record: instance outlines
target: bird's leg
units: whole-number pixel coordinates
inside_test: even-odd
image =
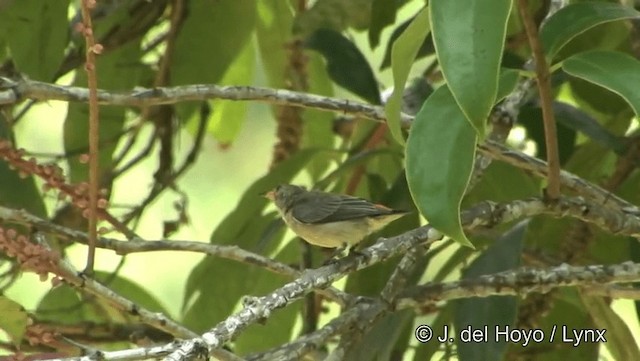
[[[351,256],[363,255],[363,253],[359,251],[360,245],[360,243],[352,245],[348,248],[348,255]]]
[[[324,265],[328,265],[334,263],[342,257],[340,257],[348,247],[348,243],[344,243],[339,247],[334,249],[333,251],[328,258],[323,264]]]

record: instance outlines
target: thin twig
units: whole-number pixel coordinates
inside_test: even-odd
[[[547,153],[547,161],[549,169],[548,175],[547,196],[552,200],[558,199],[560,195],[560,166],[556,124],[552,106],[553,99],[551,89],[549,68],[540,41],[537,27],[528,11],[528,0],[518,0],[518,7],[525,29],[533,55],[537,77],[537,81],[544,124],[545,136],[545,141]]]
[[[183,163],[178,169],[157,182],[154,185],[151,191],[143,201],[132,211],[123,217],[123,223],[127,223],[141,215],[145,208],[150,204],[168,187],[174,185],[176,180],[184,174],[196,161],[203,143],[206,132],[209,117],[202,115],[200,119],[194,140],[194,143],[189,153]]]
[[[93,28],[90,9],[95,7],[95,1],[87,0],[81,1],[81,9],[83,25],[82,31],[84,35],[86,44],[86,60],[85,69],[87,73],[87,80],[89,91],[89,204],[89,213],[88,217],[89,229],[89,243],[86,267],[84,271],[89,274],[93,272],[95,253],[95,247],[97,235],[98,209],[99,175],[99,148],[99,109],[97,95],[97,91],[98,87],[96,69],[96,54],[101,53],[102,47],[100,44],[96,44],[93,34]]]

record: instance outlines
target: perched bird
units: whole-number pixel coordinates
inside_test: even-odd
[[[389,223],[408,213],[404,211],[396,210],[355,197],[313,190],[309,191],[302,187],[294,185],[283,184],[266,193],[265,197],[273,201],[285,222],[293,232],[311,244],[328,248],[340,248],[357,244],[368,235],[380,229]]]

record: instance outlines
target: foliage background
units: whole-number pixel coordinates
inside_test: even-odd
[[[115,90],[202,83],[269,86],[379,104],[378,91],[394,84],[390,69],[378,70],[389,50],[391,34],[423,7],[423,1],[319,1],[301,5],[305,1],[131,1],[100,2],[94,14],[97,38],[109,49],[98,59],[99,88]],[[178,226],[171,239],[238,243],[248,250],[297,263],[302,252],[312,253],[312,268],[321,264],[322,253],[293,242],[257,194],[290,177],[297,182],[341,192],[349,191],[400,208],[414,207],[402,175],[403,132],[392,127],[373,146],[381,151],[366,158],[364,178],[351,190],[355,169],[340,166],[376,136],[376,124],[364,119],[351,120],[358,125],[346,142],[332,130],[336,118],[328,112],[287,110],[253,102],[206,101],[213,111],[207,119],[207,133],[196,164],[176,182],[187,195],[186,213],[175,210],[174,203],[186,198],[168,188],[132,225],[146,240],[163,239],[163,232]],[[121,284],[119,291],[151,308],[163,309],[195,332],[204,332],[238,308],[241,295],[264,295],[281,286],[287,279],[251,270],[250,266],[219,259],[199,263],[201,256],[178,252],[130,254],[118,275],[142,287]],[[411,330],[418,324],[470,320],[479,314],[478,323],[499,321],[490,308],[513,312],[500,321],[522,325],[527,310],[540,328],[554,322],[593,328],[608,320],[623,330],[610,333],[627,344],[614,346],[613,357],[637,353],[637,319],[630,300],[622,324],[615,314],[577,307],[580,297],[574,289],[547,296],[559,302],[508,297],[508,304],[487,303],[488,312],[473,312],[480,307],[477,298],[456,305],[459,314],[446,307],[415,319],[407,313],[394,314],[376,326],[353,354],[362,359],[391,359],[409,348],[405,358],[413,357]],[[18,80],[18,73],[40,81],[87,86],[82,66],[83,38],[72,30],[78,8],[76,2],[0,1],[2,76]],[[563,74],[554,88],[555,96],[580,112],[557,112],[569,120],[560,124],[559,139],[563,167],[597,184],[615,174],[617,156],[627,150],[617,146],[635,140],[637,103],[628,104],[608,90]],[[130,154],[135,154],[154,138],[153,153],[113,183],[110,203],[121,217],[143,201],[156,173],[168,159],[161,149],[172,152],[175,169],[193,146],[202,102],[147,108],[147,113],[121,107],[101,107],[101,139],[117,136],[123,127],[141,124],[139,140]],[[69,154],[59,161],[72,183],[86,179],[86,166],[79,163],[77,150],[87,146],[87,105],[50,100],[29,108],[23,119],[18,116],[28,102],[3,108],[5,137],[36,155],[41,162],[51,162],[50,154]],[[553,264],[614,264],[630,259],[629,238],[620,236],[605,245],[611,234],[590,228],[583,239],[573,235],[581,228],[565,220],[555,221],[542,217],[533,219],[528,231],[515,236],[524,246],[523,258],[551,256]],[[468,237],[490,261],[449,241],[445,250],[412,276],[413,282],[429,280],[450,281],[464,274],[471,276],[519,267],[518,246],[501,256],[495,253],[507,246],[491,243],[513,225]],[[561,60],[590,49],[613,50],[635,56],[636,35],[631,10],[597,24],[571,41],[556,57]],[[483,200],[505,201],[539,195],[543,183],[503,164],[494,164],[464,201],[466,207]],[[296,337],[303,324],[301,301],[278,313],[264,326],[251,327],[230,345],[239,354],[258,352]],[[79,294],[53,290],[45,301],[40,298],[50,286],[25,272],[3,292],[42,320],[70,321],[68,313],[47,316],[43,309],[67,303]],[[79,217],[59,215],[65,204],[46,193],[34,203],[34,190],[2,195],[3,206],[23,208],[71,226]],[[346,290],[360,295],[378,295],[396,261],[353,274],[346,283]],[[528,130],[527,138],[512,142],[544,158],[539,106],[531,101],[520,109],[519,122]],[[501,64],[518,69],[530,55],[514,5],[506,26],[509,49]],[[169,72],[163,73],[160,60],[169,45],[164,42],[144,55],[139,51],[160,36],[171,37],[172,17],[182,5],[187,8],[172,46]],[[110,323],[132,322],[127,316],[87,301],[89,308],[78,311],[78,319]],[[409,79],[423,74],[431,85],[443,84],[441,69],[432,67],[434,47],[426,43],[423,52],[432,54],[415,62]],[[598,346],[549,352],[544,359],[567,357],[598,358]],[[621,184],[620,195],[637,204],[637,171],[633,170]],[[97,270],[113,272],[120,259],[110,251],[100,251]],[[386,230],[384,235],[395,235],[421,224],[416,213]],[[86,248],[76,245],[65,250],[78,270],[83,267]],[[119,143],[108,142],[100,149],[103,167],[127,138],[122,136]],[[502,346],[494,350],[481,350],[494,359],[527,353]],[[225,227],[221,220],[238,206],[237,216],[253,223]],[[541,21],[550,2],[529,2],[537,21]],[[22,180],[7,177],[3,189],[26,189]],[[269,166],[296,154],[286,170],[269,171]],[[128,346],[115,336],[100,348],[119,349]],[[430,354],[434,349],[425,346],[414,351],[417,360]],[[154,128],[168,131],[169,136],[150,138]],[[458,345],[461,359],[473,359],[462,345]],[[335,178],[323,179],[331,169],[341,170]],[[319,324],[338,314],[334,306]],[[377,48],[370,50],[378,31],[382,34]],[[379,337],[381,330],[393,330],[393,337]],[[98,315],[100,309],[108,309],[109,318]],[[484,7],[500,3],[475,1]],[[266,174],[268,180],[249,187]],[[67,348],[52,347],[66,356]],[[441,348],[439,356],[455,351]],[[3,259],[5,268],[18,271]],[[588,249],[578,248],[585,238]],[[392,340],[380,346],[380,339]]]

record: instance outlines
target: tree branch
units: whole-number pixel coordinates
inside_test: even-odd
[[[620,264],[606,265],[570,266],[565,264],[549,269],[542,269],[522,268],[479,277],[451,282],[431,284],[411,288],[402,293],[402,299],[399,303],[399,307],[420,308],[426,303],[472,297],[485,297],[499,295],[524,295],[531,292],[546,293],[555,288],[577,286],[599,286],[609,284],[635,282],[640,280],[640,263],[625,262]]]
[[[386,119],[383,107],[365,104],[360,102],[287,90],[247,86],[220,86],[212,84],[198,84],[185,86],[149,88],[140,88],[127,92],[114,92],[102,90],[98,90],[98,103],[106,105],[141,107],[165,104],[172,104],[188,101],[199,101],[213,99],[223,99],[239,101],[244,100],[252,100],[274,104],[303,107],[351,114],[382,122]],[[16,82],[0,77],[0,105],[17,103],[24,99],[31,99],[44,101],[59,100],[70,102],[87,102],[89,98],[88,90],[85,88],[52,84],[23,79]],[[403,113],[401,116],[403,127],[409,127],[413,117]]]

